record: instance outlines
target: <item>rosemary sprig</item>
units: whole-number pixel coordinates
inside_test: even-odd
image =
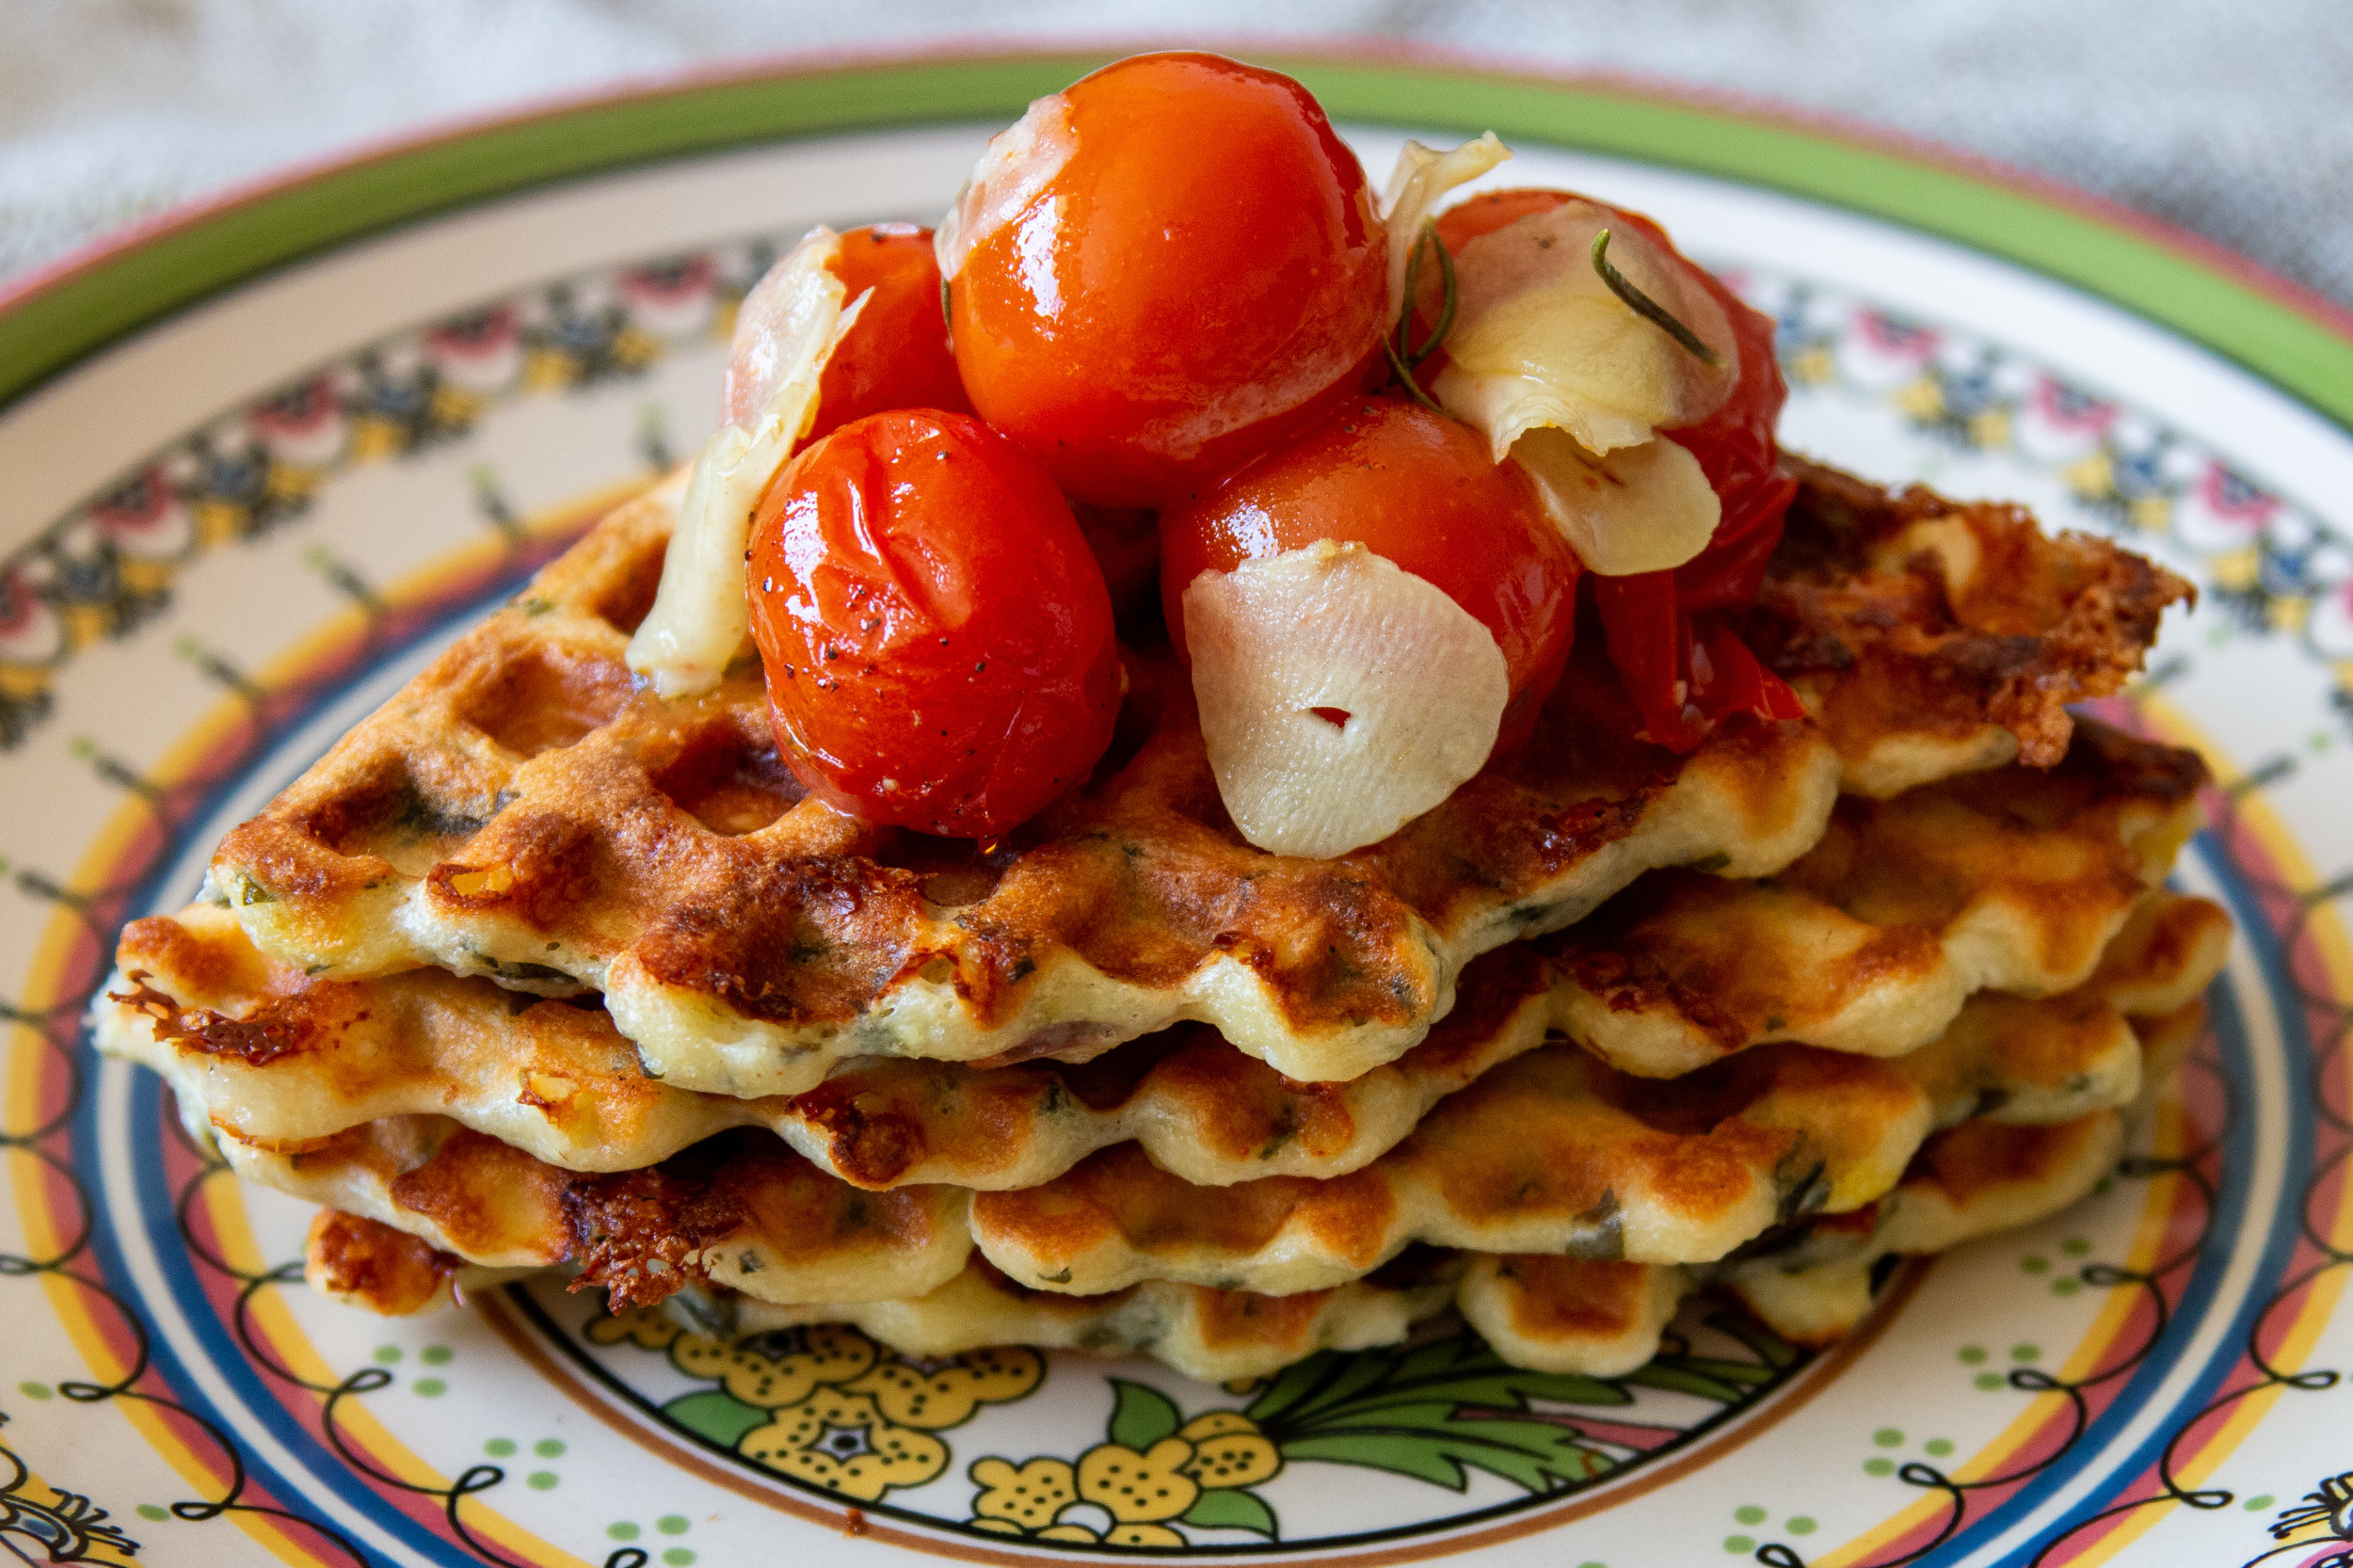
[[[1595,235],[1590,254],[1595,271],[1615,296],[1640,315],[1660,328],[1688,352],[1712,368],[1721,364],[1721,357],[1688,326],[1650,297],[1608,261],[1606,253],[1611,232],[1605,227]]]
[[[1434,223],[1426,223],[1417,240],[1405,275],[1404,297],[1396,329],[1396,345],[1399,356],[1408,366],[1417,368],[1438,350],[1453,323],[1459,305],[1457,277],[1450,254],[1436,233]],[[1438,257],[1442,284],[1442,307],[1435,326],[1419,346],[1410,346],[1409,334],[1425,250],[1433,249]]]
[[[1434,223],[1425,223],[1408,264],[1399,317],[1393,335],[1384,339],[1384,348],[1394,374],[1412,397],[1433,412],[1445,412],[1416,380],[1414,372],[1438,350],[1453,323],[1458,308],[1458,284],[1452,258],[1436,233]],[[1438,319],[1425,340],[1417,346],[1411,341],[1411,328],[1425,250],[1433,248],[1437,254],[1442,284],[1442,305]]]

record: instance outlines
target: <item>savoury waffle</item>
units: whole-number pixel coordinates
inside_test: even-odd
[[[2064,747],[2067,702],[2113,689],[2147,648],[2159,612],[2187,586],[2104,542],[2045,538],[2015,511],[1886,494],[1806,468],[1765,604],[1772,653],[1823,722],[1727,725],[1689,758],[1611,737],[1635,729],[1611,680],[1591,671],[1563,680],[1537,742],[1384,842],[1331,862],[1269,856],[1241,841],[1220,805],[1185,680],[1168,654],[1131,654],[1120,732],[1094,781],[999,842],[965,845],[863,824],[799,792],[776,759],[758,667],[742,666],[707,696],[664,703],[632,686],[621,651],[652,598],[679,493],[673,482],[610,517],[505,608],[466,636],[219,848],[210,886],[264,950],[304,969],[351,979],[432,965],[552,996],[596,987],[649,1069],[677,1086],[745,1096],[809,1090],[843,1057],[905,1055],[972,1061],[1084,1055],[1190,1017],[1295,1080],[1347,1080],[1401,1055],[1451,1005],[1458,970],[1480,952],[1573,922],[1646,869],[1682,864],[1748,877],[1785,866],[1819,837],[1841,768],[1872,791],[2017,755],[2047,763]]]
[[[1561,1026],[1622,1070],[1673,1078],[1763,1042],[1795,1039],[1826,1048],[1897,1057],[1941,1035],[1969,995],[1982,989],[2041,997],[2077,985],[2197,826],[2204,766],[2195,753],[2137,740],[2103,726],[2081,722],[2062,760],[2047,769],[2014,764],[1921,786],[1891,800],[1843,796],[1816,847],[1773,876],[1743,883],[1680,871],[1656,872],[1545,946],[1568,978]]]
[[[1873,1208],[1797,1226],[1775,1257],[1702,1268],[1567,1257],[1557,1254],[1465,1254],[1417,1247],[1362,1280],[1284,1297],[1158,1280],[1091,1297],[1025,1289],[975,1256],[947,1281],[909,1299],[784,1304],[735,1290],[689,1288],[661,1307],[616,1304],[612,1335],[664,1345],[689,1331],[719,1342],[805,1325],[845,1321],[906,1356],[939,1358],[1003,1343],[1153,1356],[1192,1376],[1218,1380],[1263,1376],[1323,1349],[1358,1350],[1404,1339],[1414,1324],[1454,1305],[1505,1362],[1533,1369],[1615,1377],[1650,1361],[1683,1298],[1710,1282],[1722,1282],[1785,1339],[1822,1345],[1849,1332],[1869,1307],[1871,1264],[1891,1253],[1931,1253],[2041,1218],[2077,1201],[2112,1164],[2122,1133],[2120,1114],[2107,1110],[2053,1127],[1940,1133],[1924,1147],[1897,1188]],[[393,1315],[421,1309],[443,1298],[460,1261],[376,1222],[330,1212],[314,1226],[309,1272],[315,1283],[346,1300]],[[347,1272],[352,1255],[400,1259],[399,1268]]]
[[[1917,485],[1896,493],[1841,472],[1784,454],[1783,468],[1799,481],[1799,493],[1744,637],[1797,692],[1842,758],[1842,791],[1883,799],[1936,778],[2015,760],[2040,768],[2056,764],[2068,747],[2068,703],[2115,691],[2139,667],[2165,608],[2196,596],[2184,579],[2093,536],[2043,534],[2028,511],[2007,504],[1953,502]]]
[[[749,1128],[707,1141],[652,1170],[605,1176],[564,1172],[440,1117],[413,1116],[366,1124],[295,1153],[221,1140],[232,1165],[262,1183],[413,1233],[471,1264],[510,1268],[579,1263],[591,1283],[612,1283],[623,1298],[659,1296],[703,1273],[780,1304],[902,1300],[908,1277],[942,1282],[966,1265],[972,1239],[990,1244],[989,1204],[1124,1224],[1112,1262],[1165,1282],[1145,1258],[1235,1273],[1321,1268],[1323,1287],[1371,1273],[1403,1245],[1396,1201],[1365,1230],[1367,1194],[1411,1193],[1442,1235],[1489,1240],[1489,1251],[1531,1251],[1525,1226],[1545,1227],[1545,1251],[1608,1235],[1620,1252],[1672,1245],[1684,1261],[1711,1262],[1796,1212],[1870,1207],[1935,1124],[1987,1105],[2010,1117],[2077,1115],[2128,1101],[2138,1087],[2137,1061],[2117,1064],[2109,1032],[2079,1023],[2087,1008],[2190,1000],[2170,1014],[2134,1019],[2152,1040],[2178,1040],[2197,1027],[2197,995],[2221,955],[2201,937],[2217,913],[2202,902],[2163,893],[2083,992],[2026,1004],[2055,1020],[2015,1030],[1963,1029],[1971,1049],[1942,1049],[1932,1069],[1790,1046],[1763,1047],[1681,1086],[1626,1077],[1564,1045],[1547,1047],[1487,1076],[1441,1108],[1436,1126],[1353,1177],[1192,1189],[1128,1150],[1096,1157],[1065,1186],[996,1195],[935,1184],[864,1195]],[[1207,1247],[1201,1239],[1250,1241],[1244,1224],[1296,1238],[1335,1215],[1359,1226],[1325,1226],[1325,1252]],[[1528,1189],[1519,1148],[1544,1149],[1555,1137],[1585,1140],[1566,1169]],[[1016,1230],[1028,1244],[1071,1246],[1076,1231]],[[1070,1279],[1023,1282],[1066,1294],[1098,1294],[1074,1271]],[[816,1276],[834,1282],[822,1297],[804,1293]],[[1576,1184],[1602,1179],[1606,1203]],[[1032,1256],[1033,1272],[1072,1267]]]
[[[1043,1060],[997,1067],[885,1058],[847,1064],[808,1094],[755,1099],[697,1094],[646,1075],[632,1048],[587,999],[542,1001],[434,968],[356,982],[310,975],[258,952],[228,911],[202,905],[128,927],[94,1025],[101,1047],[163,1071],[190,1116],[250,1145],[293,1149],[374,1119],[443,1114],[558,1166],[587,1171],[640,1168],[731,1126],[766,1126],[843,1180],[873,1189],[937,1181],[989,1191],[1037,1186],[1098,1149],[1133,1139],[1160,1167],[1195,1184],[1347,1174],[1396,1144],[1440,1098],[1561,1030],[1628,1071],[1655,1072],[1673,1048],[1712,1062],[1779,1017],[1778,1034],[1877,1054],[1945,1027],[1972,984],[2038,993],[2074,981],[2137,897],[2137,943],[2171,943],[2137,960],[2150,985],[2200,968],[2185,947],[2227,941],[2227,920],[2208,906],[2141,897],[2189,823],[2193,759],[2086,725],[2060,769],[2002,768],[1913,792],[1893,803],[1843,802],[1824,842],[1769,885],[1657,872],[1568,933],[1483,954],[1465,974],[1462,1004],[1403,1057],[1341,1084],[1298,1084],[1190,1025],[1074,1064]],[[2118,1019],[2085,1016],[2082,1027],[2108,1030],[2116,1063],[2135,1060]],[[1985,1052],[1945,1050],[1959,1071]]]
[[[1869,1305],[1871,1263],[1891,1254],[1929,1254],[2033,1222],[2078,1201],[2112,1165],[2121,1136],[2121,1116],[2110,1109],[2050,1128],[1941,1133],[1925,1145],[1898,1186],[1872,1208],[1800,1226],[1814,1241],[1812,1261],[1788,1269],[1777,1262],[1690,1267],[1529,1254],[1461,1253],[1417,1247],[1382,1272],[1346,1286],[1284,1297],[1156,1282],[1108,1296],[1072,1297],[1025,1290],[978,1259],[952,1285],[921,1302],[784,1309],[736,1295],[701,1327],[729,1335],[839,1318],[909,1354],[940,1355],[992,1343],[1018,1342],[1156,1356],[1197,1377],[1259,1376],[1324,1347],[1355,1348],[1401,1339],[1410,1323],[1453,1304],[1506,1363],[1537,1370],[1616,1377],[1648,1363],[1684,1297],[1714,1282],[1725,1283],[1780,1335],[1803,1344],[1824,1344],[1850,1330]],[[1222,1325],[1214,1338],[1194,1325]]]
[[[600,1008],[533,998],[432,968],[355,983],[316,978],[260,954],[227,911],[201,905],[128,927],[119,949],[120,973],[94,1016],[100,1048],[152,1065],[171,1082],[191,1123],[250,1145],[294,1151],[367,1122],[408,1114],[442,1114],[552,1164],[582,1171],[638,1169],[731,1126],[764,1126],[844,1181],[872,1190],[939,1181],[978,1189],[1020,1188],[1051,1179],[1095,1150],[1132,1139],[1160,1165],[1205,1186],[1275,1175],[1333,1176],[1359,1167],[1394,1144],[1438,1100],[1496,1063],[1543,1043],[1550,1018],[1550,971],[1525,943],[1482,956],[1466,974],[1464,1001],[1404,1057],[1341,1084],[1299,1084],[1227,1046],[1203,1025],[1183,1025],[1078,1064],[1044,1060],[994,1067],[902,1058],[846,1063],[814,1091],[756,1099],[696,1094],[648,1077]]]
[[[1924,1145],[1902,1181],[1872,1208],[1817,1226],[1795,1245],[1721,1271],[1722,1281],[1774,1331],[1798,1343],[1821,1345],[1847,1334],[1869,1307],[1872,1265],[1889,1255],[1935,1255],[1979,1237],[2031,1224],[2081,1200],[2115,1165],[2124,1136],[2124,1112],[2109,1109],[2055,1125],[2019,1126],[1976,1120],[1940,1132]]]
[[[726,1133],[648,1171],[592,1176],[563,1172],[440,1117],[412,1116],[365,1124],[302,1153],[272,1153],[222,1139],[221,1149],[239,1176],[336,1210],[386,1223],[471,1264],[498,1269],[537,1269],[573,1262],[620,1302],[659,1299],[696,1277],[788,1301],[887,1299],[922,1294],[958,1272],[970,1248],[965,1190],[934,1186],[867,1194],[826,1176],[763,1133]]]
[[[1407,1255],[1373,1275],[1329,1289],[1281,1297],[1151,1281],[1108,1295],[1081,1297],[1023,1289],[976,1256],[957,1277],[924,1297],[900,1302],[780,1306],[735,1292],[683,1294],[665,1305],[668,1316],[723,1339],[829,1321],[847,1322],[904,1354],[936,1358],[1000,1343],[1151,1356],[1194,1377],[1218,1381],[1264,1376],[1322,1350],[1364,1350],[1405,1339],[1413,1325],[1452,1305],[1467,1259],[1424,1250]],[[665,1308],[639,1308],[637,1321],[660,1320]]]

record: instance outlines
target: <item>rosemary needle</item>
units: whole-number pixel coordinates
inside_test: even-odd
[[[1712,368],[1721,363],[1721,357],[1681,320],[1641,290],[1606,259],[1610,231],[1605,227],[1595,235],[1591,251],[1593,266],[1613,294],[1631,309],[1664,330],[1688,352]]]

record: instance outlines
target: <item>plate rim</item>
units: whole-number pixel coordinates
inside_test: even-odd
[[[1625,72],[1547,70],[1489,55],[1391,40],[1345,38],[1197,40],[1300,76],[1340,121],[1480,128],[1782,191],[1935,236],[2073,286],[2223,356],[2353,435],[2353,311],[2207,238],[2074,185],[1903,132],[1748,93],[1698,88]],[[166,209],[0,286],[0,415],[97,353],[183,310],[273,271],[407,224],[571,180],[777,139],[1000,117],[1096,66],[1168,40],[1140,38],[1046,47],[949,40],[927,47],[788,53],[642,77],[452,120],[323,156]]]

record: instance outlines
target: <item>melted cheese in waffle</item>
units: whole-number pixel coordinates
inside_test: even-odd
[[[1784,456],[1801,488],[1746,634],[1770,664],[1796,688],[1842,757],[1842,790],[1882,798],[1961,771],[2013,760],[2049,767],[2066,751],[2070,724],[2063,704],[2116,691],[2138,666],[2165,607],[2196,596],[2178,576],[2089,535],[2044,536],[2023,507],[1952,502],[1916,485],[1897,495],[1833,469]]]
[[[2081,724],[2063,761],[2047,771],[2015,765],[1921,787],[1890,801],[1843,797],[1820,843],[1775,877],[1741,883],[1679,872],[1656,872],[1547,945],[1573,984],[1562,1016],[1566,1030],[1623,1070],[1670,1078],[1760,1043],[1789,1038],[1829,1048],[1892,1056],[1913,1051],[1944,1032],[1967,997],[1981,988],[2041,997],[2079,984],[2198,824],[2197,790],[2207,776],[2196,754],[2134,740],[2099,725]]]
[[[1953,538],[2001,536],[2018,602],[1989,621],[1990,589],[1954,564],[1997,559],[1991,548],[1897,551],[1926,504],[1813,479],[1790,520],[1776,660],[1802,677],[1828,727],[1730,725],[1689,759],[1600,737],[1632,731],[1609,680],[1571,672],[1536,745],[1480,776],[1389,840],[1333,862],[1282,858],[1250,849],[1223,816],[1184,680],[1165,657],[1133,659],[1121,736],[1095,782],[994,846],[965,846],[862,824],[796,792],[776,760],[757,669],[693,700],[663,702],[632,687],[621,650],[650,600],[672,517],[659,495],[620,510],[358,728],[217,853],[212,885],[261,946],[295,965],[346,979],[433,965],[552,994],[595,986],[650,1068],[676,1085],[746,1096],[808,1091],[848,1056],[900,1055],[971,1061],[1086,1054],[1186,1018],[1201,1019],[1294,1080],[1346,1080],[1401,1054],[1450,1006],[1455,975],[1479,952],[1572,922],[1646,869],[1689,863],[1748,877],[1786,865],[1819,836],[1841,764],[1823,732],[1860,762],[1912,743],[1915,697],[1937,759],[1906,776],[1997,760],[1977,740],[1955,751],[1948,731],[2018,733],[2034,761],[2064,741],[2064,702],[2106,690],[2142,655],[2159,610],[2183,585],[2102,543],[2049,541],[1999,508],[1945,508]],[[1847,666],[1869,675],[1869,695],[1844,696]],[[1985,639],[1999,643],[1999,680],[1983,670]]]

